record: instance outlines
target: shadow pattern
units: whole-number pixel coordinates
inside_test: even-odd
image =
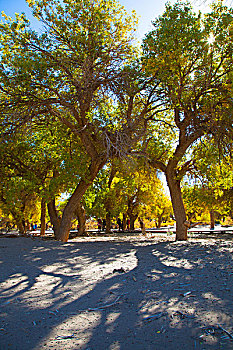
[[[233,349],[233,288],[232,240],[197,240],[191,243],[142,241],[136,242],[105,241],[85,242],[70,241],[67,245],[59,242],[27,238],[0,238],[0,350],[15,349],[19,350],[42,349],[124,350],[165,349]]]

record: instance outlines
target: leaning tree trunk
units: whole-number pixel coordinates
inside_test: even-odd
[[[85,210],[80,202],[79,202],[75,211],[76,216],[77,215],[79,227],[78,232],[78,236],[82,236],[85,235],[86,229],[86,221]]]
[[[183,202],[180,184],[180,180],[176,179],[175,171],[172,167],[171,169],[167,168],[165,175],[166,175],[166,178],[170,193],[173,209],[174,214],[176,222],[176,240],[179,241],[186,241],[187,239],[187,229],[188,229],[185,210]]]
[[[63,212],[62,218],[59,226],[58,230],[55,235],[57,239],[63,242],[67,242],[68,240],[73,218],[75,211],[88,187],[90,186],[90,183],[83,180],[81,180],[79,184],[70,198]]]
[[[72,222],[75,210],[80,202],[84,194],[89,187],[93,182],[97,175],[99,171],[104,165],[106,163],[106,159],[104,159],[100,157],[99,159],[92,160],[92,162],[89,169],[89,177],[88,177],[84,180],[82,179],[76,188],[72,195],[68,201],[66,206],[65,206],[59,228],[56,233],[56,239],[57,239],[63,242],[67,242],[68,240]]]
[[[187,161],[180,167],[178,167],[178,164],[182,159],[189,147],[204,134],[204,129],[201,128],[198,130],[193,129],[193,132],[190,133],[189,127],[191,126],[190,122],[193,116],[191,113],[185,113],[185,118],[181,117],[179,108],[175,108],[174,111],[175,122],[179,130],[179,141],[174,152],[172,157],[169,160],[167,166],[163,163],[159,161],[152,161],[151,164],[158,168],[165,173],[167,183],[169,188],[173,209],[174,214],[176,222],[176,240],[180,241],[187,240],[187,231],[190,224],[186,218],[186,214],[182,197],[180,182],[182,178],[185,174],[189,168],[191,160]]]
[[[46,221],[46,203],[44,198],[42,198],[41,203],[41,226],[40,235],[43,236],[45,235]]]

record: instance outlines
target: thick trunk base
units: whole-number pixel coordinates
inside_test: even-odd
[[[214,210],[210,210],[210,228],[212,231],[215,227],[215,215]]]
[[[176,232],[176,241],[186,241],[188,240],[187,231],[186,232],[182,232],[178,231],[180,232]]]
[[[170,193],[173,209],[174,214],[176,222],[176,241],[187,241],[188,237],[187,236],[187,232],[188,228],[187,223],[185,210],[183,202],[180,184],[180,181],[176,179],[175,173],[174,169],[170,169],[170,170],[166,172],[166,178]]]

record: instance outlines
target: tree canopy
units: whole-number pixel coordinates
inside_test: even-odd
[[[85,177],[81,178],[64,211],[60,227],[57,233],[57,238],[67,241],[72,215],[77,204],[102,167],[106,162],[110,153],[114,154],[125,145],[129,149],[132,136],[132,126],[134,117],[131,110],[125,115],[126,119],[120,126],[117,122],[117,114],[114,108],[109,108],[116,99],[110,93],[110,86],[117,77],[123,76],[122,69],[124,62],[132,58],[133,52],[131,43],[136,21],[135,15],[128,16],[122,6],[114,1],[96,1],[76,2],[68,0],[61,5],[59,1],[28,1],[29,5],[33,8],[33,14],[44,24],[44,31],[41,35],[30,29],[29,24],[24,15],[17,15],[15,19],[5,17],[5,23],[1,23],[1,60],[0,71],[2,99],[1,108],[4,126],[8,131],[29,122],[38,123],[45,123],[49,120],[56,120],[79,139],[88,157]],[[122,142],[119,133],[125,135],[129,142]]]
[[[80,208],[83,198],[94,195],[95,190],[104,189],[102,195],[95,193],[96,203],[95,208],[109,215],[114,209],[108,196],[116,198],[123,193],[117,207],[122,214],[128,204],[128,216],[130,197],[136,203],[136,193],[146,203],[158,203],[157,208],[145,207],[147,212],[164,212],[156,198],[162,197],[157,180],[157,170],[164,172],[170,192],[176,223],[176,239],[187,240],[187,218],[182,196],[181,182],[185,174],[189,173],[198,162],[199,173],[207,180],[207,168],[213,164],[207,152],[202,153],[202,146],[213,140],[231,160],[232,126],[233,10],[218,2],[213,4],[211,12],[204,14],[194,12],[189,2],[168,3],[163,14],[153,21],[153,29],[144,38],[141,52],[134,42],[137,19],[135,12],[128,14],[116,0],[89,0],[85,1],[63,0],[27,0],[33,14],[43,26],[41,33],[33,30],[24,14],[16,14],[15,19],[5,15],[0,25],[0,88],[1,158],[3,178],[1,184],[1,192],[10,185],[9,174],[13,174],[16,182],[21,179],[30,193],[32,188],[36,195],[47,202],[56,238],[67,242],[73,217]],[[147,173],[142,174],[139,164],[132,174],[122,171],[121,166],[127,158],[137,158],[136,163],[150,165],[153,173],[151,183]],[[60,218],[54,201],[60,192],[70,193]],[[212,169],[211,179],[215,178],[216,187],[220,186],[218,168]],[[225,164],[224,172],[229,173],[229,166]],[[101,209],[97,204],[105,203]]]
[[[187,239],[187,230],[185,209],[183,205],[180,186],[180,182],[192,163],[191,153],[188,153],[191,147],[201,138],[211,135],[221,139],[223,132],[230,137],[232,136],[232,50],[232,35],[233,11],[220,3],[214,4],[211,12],[204,15],[195,13],[188,2],[177,2],[173,5],[167,4],[165,12],[158,19],[153,22],[154,28],[145,38],[143,44],[145,70],[154,74],[159,81],[164,97],[163,101],[169,108],[173,116],[171,126],[175,131],[174,149],[167,157],[157,154],[151,156],[151,164],[165,173],[171,196],[175,218],[177,223],[177,239]]]

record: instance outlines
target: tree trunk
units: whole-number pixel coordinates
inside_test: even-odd
[[[211,209],[210,212],[210,229],[214,229],[215,225],[215,214],[213,209]]]
[[[107,212],[106,215],[106,233],[109,233],[107,234],[111,233],[111,216],[110,212]]]
[[[187,224],[186,215],[184,206],[182,196],[180,185],[180,180],[176,179],[175,172],[174,168],[170,168],[170,169],[167,167],[165,174],[170,193],[173,209],[176,222],[176,240],[179,241],[186,241],[187,239],[187,228],[188,230]]]
[[[17,218],[16,220],[16,224],[19,231],[19,233],[24,235],[26,234],[25,227],[23,220]]]
[[[25,234],[25,228],[22,221],[21,220],[17,222],[17,226],[20,234],[26,235]]]
[[[86,221],[85,210],[82,205],[81,203],[78,203],[77,207],[75,211],[76,216],[77,215],[79,227],[78,230],[78,236],[82,236],[85,235],[86,229]]]
[[[186,124],[180,117],[180,110],[176,108],[174,110],[174,119],[176,124],[179,129],[179,140],[175,150],[173,154],[170,158],[168,162],[167,167],[163,162],[159,161],[152,161],[152,165],[158,168],[165,173],[167,183],[169,188],[173,209],[174,214],[176,222],[176,240],[180,241],[187,240],[187,231],[189,224],[186,219],[186,214],[183,202],[181,190],[180,186],[180,182],[183,177],[186,173],[190,165],[190,160],[186,162],[180,167],[178,167],[178,164],[182,159],[189,147],[204,134],[204,129],[194,130],[188,137],[187,134],[188,128],[190,127],[189,120],[190,116],[187,116],[186,122],[189,124]]]
[[[127,219],[126,221],[127,216],[124,212],[123,214],[123,219],[122,223],[123,231],[127,230],[126,229]]]
[[[141,218],[139,218],[140,225],[142,234],[145,235],[146,231],[145,224]]]
[[[86,191],[87,189],[90,185],[90,183],[83,180],[81,180],[79,184],[70,198],[65,208],[64,209],[60,225],[57,233],[56,236],[57,239],[63,242],[67,242],[68,240],[71,227],[72,221],[74,214],[75,211],[81,200],[83,195]]]
[[[67,242],[68,240],[71,226],[72,220],[75,210],[80,202],[84,194],[88,188],[93,182],[97,175],[99,171],[104,165],[106,163],[106,159],[101,158],[97,158],[99,159],[92,160],[92,162],[89,169],[89,177],[86,177],[85,180],[81,180],[70,198],[67,203],[67,204],[64,209],[62,217],[56,237],[59,240],[63,242]]]
[[[128,202],[127,215],[129,217],[130,221],[130,231],[134,231],[134,224],[138,216],[138,213],[135,214],[135,213],[137,206],[138,205],[133,203],[133,198],[128,198]]]
[[[40,235],[43,236],[45,235],[46,219],[46,203],[44,198],[42,198],[41,203],[41,226]]]
[[[136,214],[128,213],[128,214],[130,221],[130,231],[134,231],[135,227],[134,224],[138,216],[138,214]]]
[[[112,205],[113,207],[112,198],[108,197],[106,201],[105,200],[106,218],[106,232],[107,234],[111,233],[111,222],[112,214],[111,216],[112,210]],[[109,190],[111,187],[112,182],[117,171],[114,165],[112,165],[112,166],[109,178],[108,185]]]
[[[54,199],[48,203],[47,208],[48,206],[48,212],[50,217],[51,225],[52,223],[55,238],[57,238],[60,222],[60,218],[58,216],[56,209],[55,203],[55,199]]]
[[[30,225],[28,220],[26,220],[25,223],[25,228],[26,232],[30,230]]]
[[[161,215],[159,215],[158,218],[157,224],[157,228],[161,228],[161,226],[163,214]]]
[[[19,233],[25,235],[26,233],[26,228],[25,221],[23,217],[23,209],[20,213],[20,211],[11,210],[11,213],[15,221],[17,227],[19,231]]]

